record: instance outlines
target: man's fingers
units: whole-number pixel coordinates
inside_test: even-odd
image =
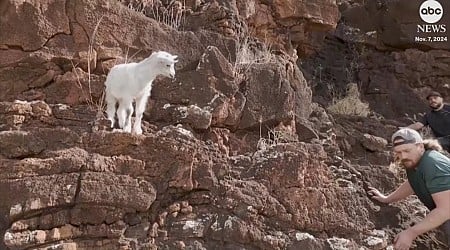
[[[369,193],[369,194],[373,196],[378,196],[378,192],[374,190],[371,190],[367,192]]]

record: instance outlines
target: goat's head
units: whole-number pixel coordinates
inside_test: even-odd
[[[178,56],[170,54],[170,53],[164,51],[160,51],[158,52],[154,52],[151,57],[155,58],[157,67],[159,71],[159,74],[163,75],[167,77],[174,78],[175,76],[175,68],[174,66],[176,62],[178,62],[177,58]]]

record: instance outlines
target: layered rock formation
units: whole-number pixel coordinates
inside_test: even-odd
[[[339,6],[344,16],[351,10],[331,1],[187,1],[182,5],[176,1],[143,1],[69,0],[21,1],[9,0],[0,4],[0,249],[383,249],[389,246],[396,233],[425,214],[424,208],[414,199],[390,206],[375,203],[365,195],[369,184],[387,191],[394,189],[402,177],[398,169],[389,166],[390,158],[385,141],[400,122],[388,120],[331,115],[324,108],[328,98],[320,86],[322,79],[343,87],[349,77],[363,81],[363,97],[371,101],[371,108],[389,119],[405,111],[400,108],[388,112],[379,97],[394,102],[388,89],[408,89],[402,82],[409,82],[411,87],[422,87],[423,78],[435,76],[436,88],[446,93],[444,73],[448,66],[444,52],[424,52],[413,48],[397,52],[368,52],[344,59],[344,63],[363,62],[365,66],[356,68],[344,77],[341,70],[323,57],[324,53],[333,54],[352,40],[340,41]],[[140,136],[111,131],[103,113],[103,83],[109,69],[115,64],[140,60],[156,50],[166,50],[179,56],[176,80],[160,79],[155,80],[144,123],[144,134]],[[442,236],[436,231],[419,238],[416,242],[417,249],[444,248],[434,237]],[[319,62],[325,73],[340,79],[314,78]],[[382,85],[382,76],[397,78],[398,85]],[[407,104],[404,109],[415,113],[422,107]],[[411,63],[418,57],[423,58],[423,64]],[[395,66],[379,67],[393,60]],[[304,63],[299,69],[297,57]]]

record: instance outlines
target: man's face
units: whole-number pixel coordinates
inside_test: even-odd
[[[393,150],[395,160],[399,162],[402,167],[409,169],[415,168],[419,162],[423,153],[423,144],[403,144],[394,147]]]
[[[429,106],[433,109],[437,109],[440,108],[443,104],[443,98],[438,96],[431,96],[428,98],[428,102]]]

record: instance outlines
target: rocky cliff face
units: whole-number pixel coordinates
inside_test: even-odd
[[[430,90],[440,91],[444,97],[450,96],[449,73],[449,51],[450,47],[449,32],[424,34],[417,31],[417,26],[427,24],[419,18],[418,9],[423,1],[416,0],[412,1],[340,1],[341,19],[333,34],[328,34],[318,55],[306,58],[301,66],[309,81],[315,82],[315,93],[322,93],[317,97],[316,101],[325,105],[329,103],[332,97],[344,93],[348,82],[358,82],[365,101],[370,103],[371,109],[389,119],[397,119],[427,111],[427,106],[424,98]],[[415,36],[420,37],[427,36],[448,37],[440,42],[415,42]],[[449,15],[444,15],[438,24],[449,24]],[[450,9],[450,2],[441,0],[443,9]]]
[[[426,212],[416,199],[388,206],[375,203],[365,195],[368,185],[392,191],[402,179],[402,172],[391,166],[386,139],[403,122],[381,118],[394,118],[405,112],[417,112],[425,106],[418,101],[422,92],[432,87],[448,95],[446,71],[449,66],[444,47],[423,51],[407,43],[405,50],[374,49],[367,40],[361,42],[354,33],[349,35],[342,31],[359,25],[352,13],[365,8],[367,15],[375,15],[370,4],[328,1],[184,1],[150,1],[62,0],[24,1],[6,0],[0,6],[0,249],[383,249],[388,247],[394,235]],[[140,136],[111,131],[103,113],[103,84],[107,73],[114,64],[141,60],[155,50],[165,50],[179,56],[176,80],[156,78],[144,120],[144,134]],[[326,108],[334,92],[357,80],[361,82],[362,98],[369,101],[371,110],[379,115],[366,118],[331,114]],[[434,231],[416,240],[416,249],[443,248],[440,232]],[[381,39],[386,46],[403,48],[395,43]]]

